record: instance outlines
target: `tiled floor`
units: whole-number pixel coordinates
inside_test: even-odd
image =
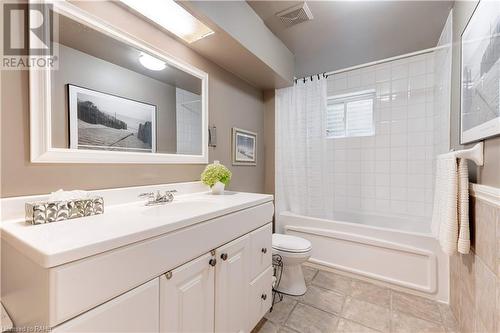
[[[350,332],[354,333],[387,332],[406,332],[410,333],[431,332],[435,333],[458,332],[454,318],[450,310],[447,306],[416,296],[394,291],[359,280],[349,278],[333,273],[304,266],[304,272],[309,289],[303,297],[284,297],[283,301],[275,305],[273,311],[268,313],[252,333],[269,333]]]

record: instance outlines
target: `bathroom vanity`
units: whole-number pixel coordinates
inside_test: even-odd
[[[92,191],[104,199],[104,214],[38,225],[26,224],[24,215],[25,203],[47,200],[47,195],[2,199],[1,248],[1,300],[17,329],[29,331],[52,330],[56,332],[249,332],[271,306],[272,266],[272,234],[273,198],[269,195],[227,192],[223,195],[211,195],[206,187],[198,182]],[[30,116],[30,163],[48,163],[201,164],[208,164],[208,74],[199,68],[171,56],[163,49],[125,31],[67,1],[55,1],[47,9],[58,23],[52,41],[57,47],[58,70],[29,70]],[[174,201],[157,206],[145,206],[138,194],[158,191],[178,190]],[[151,69],[151,61],[162,67]]]
[[[210,332],[249,332],[270,308],[272,283],[271,246],[273,204],[271,195],[229,192],[224,195],[210,195],[200,183],[175,184],[180,193],[171,204],[148,207],[135,199],[138,193],[154,189],[150,187],[95,191],[111,204],[105,207],[105,214],[40,225],[28,225],[19,217],[2,221],[2,301],[16,327],[50,327],[55,332],[179,332],[189,331]],[[26,201],[40,198],[25,198],[3,199],[2,205],[6,210],[6,215],[13,214]],[[160,189],[173,189],[168,184]]]

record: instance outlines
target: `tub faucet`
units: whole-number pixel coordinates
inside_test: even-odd
[[[148,192],[140,194],[139,197],[142,198],[146,198],[149,200],[144,204],[147,206],[159,205],[172,202],[174,198],[174,194],[172,194],[178,192],[175,190],[169,190],[164,192],[164,194],[163,194],[158,190],[156,193],[152,192]]]

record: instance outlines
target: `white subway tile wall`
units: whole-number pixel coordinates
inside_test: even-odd
[[[202,146],[201,125],[202,127],[202,105],[200,96],[191,92],[176,87],[176,125],[177,147],[177,154],[201,154]]]
[[[445,56],[435,59],[435,52],[410,57],[328,76],[328,96],[333,96],[371,89],[375,89],[376,95],[374,106],[375,135],[367,137],[326,139],[326,147],[328,154],[327,167],[332,176],[325,179],[333,199],[333,210],[372,214],[394,215],[428,223],[432,214],[434,157],[437,152],[441,153],[447,144],[443,141],[446,135],[443,123],[449,111],[437,113],[434,109],[445,104],[445,98],[440,95],[439,106],[436,102],[435,95],[442,92],[435,85],[435,71],[440,74],[439,81],[445,83],[444,72],[439,67]]]
[[[451,56],[452,30],[452,14],[450,13],[444,27],[437,45],[437,49],[434,53],[433,61],[428,63],[429,66],[434,66],[434,103],[433,108],[429,107],[430,109],[425,111],[429,113],[429,116],[433,116],[435,152],[439,154],[447,152],[450,148],[450,119],[451,79],[451,64],[452,60]],[[439,112],[432,113],[433,110],[438,110]]]

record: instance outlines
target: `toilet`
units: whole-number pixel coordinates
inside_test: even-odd
[[[305,281],[301,265],[303,263],[310,258],[312,246],[310,242],[306,239],[294,236],[281,234],[272,234],[272,241],[273,255],[280,255],[283,263],[283,268],[279,285],[275,288],[278,292],[289,295],[298,296],[303,295],[306,291]]]

